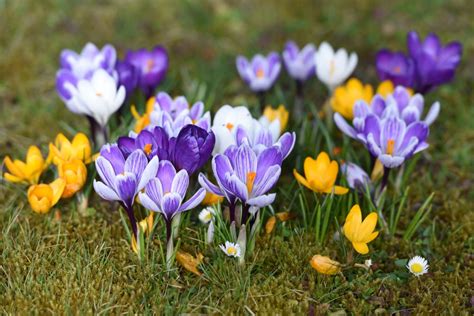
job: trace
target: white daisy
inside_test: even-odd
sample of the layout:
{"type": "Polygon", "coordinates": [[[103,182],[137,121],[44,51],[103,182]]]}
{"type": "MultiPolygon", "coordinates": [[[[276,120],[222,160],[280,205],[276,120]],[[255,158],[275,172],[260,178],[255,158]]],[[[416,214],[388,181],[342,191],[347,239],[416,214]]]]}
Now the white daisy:
{"type": "Polygon", "coordinates": [[[241,249],[239,245],[239,244],[227,241],[226,240],[225,245],[226,246],[222,245],[219,246],[224,253],[228,256],[237,257],[238,259],[241,255],[241,249]]]}
{"type": "Polygon", "coordinates": [[[200,220],[203,224],[207,224],[212,221],[213,217],[214,217],[215,213],[214,209],[211,207],[206,207],[208,208],[204,208],[199,214],[199,218],[200,220]]]}
{"type": "Polygon", "coordinates": [[[407,267],[410,272],[416,276],[420,276],[428,272],[429,264],[428,266],[428,261],[424,258],[420,256],[416,256],[409,260],[409,261],[406,267],[407,267]]]}

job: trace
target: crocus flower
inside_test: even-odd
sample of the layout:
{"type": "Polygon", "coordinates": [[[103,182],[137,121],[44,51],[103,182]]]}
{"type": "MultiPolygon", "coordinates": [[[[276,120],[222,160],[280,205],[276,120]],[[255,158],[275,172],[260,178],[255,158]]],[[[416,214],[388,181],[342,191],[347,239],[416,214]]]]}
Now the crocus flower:
{"type": "Polygon", "coordinates": [[[66,184],[65,180],[59,178],[49,184],[35,184],[29,187],[27,194],[28,200],[31,207],[34,212],[43,214],[48,212],[53,206],[57,204],[63,193],[66,184]]]}
{"type": "Polygon", "coordinates": [[[281,105],[276,109],[274,109],[270,106],[266,106],[264,110],[263,114],[259,121],[263,126],[272,130],[274,129],[273,125],[277,125],[279,129],[279,134],[283,133],[286,128],[288,121],[289,117],[289,113],[284,106],[285,105],[281,105]]]}
{"type": "Polygon", "coordinates": [[[146,155],[140,150],[135,150],[126,159],[116,144],[107,144],[102,147],[99,158],[95,161],[96,169],[102,181],[93,180],[94,190],[104,199],[110,201],[119,201],[126,210],[131,223],[135,238],[137,235],[137,229],[136,220],[133,214],[133,205],[138,192],[144,189],[149,180],[155,176],[158,168],[158,157],[155,157],[148,162],[146,155]]]}
{"type": "Polygon", "coordinates": [[[322,274],[333,275],[339,273],[341,270],[341,264],[338,262],[333,260],[326,256],[316,255],[311,258],[310,263],[313,269],[322,274]]]}
{"type": "Polygon", "coordinates": [[[174,216],[181,213],[192,209],[201,203],[205,196],[205,190],[201,187],[193,196],[183,203],[186,196],[189,183],[189,177],[186,170],[181,170],[177,172],[173,165],[169,161],[161,160],[157,172],[147,185],[144,192],[139,193],[139,202],[146,208],[155,212],[161,213],[167,224],[167,240],[169,241],[171,237],[171,222],[174,216]]]}
{"type": "Polygon", "coordinates": [[[252,91],[257,92],[263,92],[268,90],[272,87],[280,72],[281,64],[279,55],[275,52],[272,52],[266,56],[258,54],[253,57],[250,62],[248,59],[242,56],[237,56],[236,63],[237,69],[241,77],[249,86],[252,91]]]}
{"type": "Polygon", "coordinates": [[[237,127],[241,126],[250,133],[253,133],[253,119],[247,107],[242,106],[236,107],[232,107],[229,105],[224,105],[215,113],[212,129],[216,138],[216,143],[214,149],[214,153],[224,153],[229,146],[236,144],[235,135],[237,131],[237,127]]]}
{"type": "Polygon", "coordinates": [[[58,169],[59,177],[65,181],[65,186],[64,190],[62,194],[62,198],[68,198],[72,196],[77,192],[82,189],[86,181],[87,175],[87,170],[85,164],[80,160],[76,159],[66,162],[62,162],[58,165],[58,169]]]}
{"type": "Polygon", "coordinates": [[[309,157],[306,158],[304,162],[304,169],[305,177],[301,176],[294,168],[293,173],[297,181],[309,189],[315,192],[328,194],[333,193],[337,195],[347,194],[348,189],[340,186],[334,185],[338,174],[338,163],[335,161],[331,161],[327,153],[325,152],[321,152],[316,159],[309,157]]]}
{"type": "Polygon", "coordinates": [[[166,49],[161,46],[156,46],[150,51],[143,48],[135,51],[128,51],[125,57],[125,61],[133,65],[138,71],[138,85],[148,99],[153,93],[153,91],[165,77],[168,67],[168,57],[166,49]]]}
{"type": "Polygon", "coordinates": [[[210,223],[215,215],[215,212],[213,208],[211,207],[205,207],[199,214],[199,219],[203,224],[207,224],[210,223]]]}
{"type": "Polygon", "coordinates": [[[142,115],[139,114],[135,106],[131,104],[131,111],[132,115],[135,119],[136,120],[134,130],[135,133],[138,133],[148,126],[149,126],[150,122],[150,116],[154,109],[155,104],[156,100],[154,96],[148,99],[146,103],[145,109],[145,113],[142,115]]]}
{"type": "Polygon", "coordinates": [[[353,52],[349,56],[345,49],[340,49],[335,52],[330,44],[323,42],[319,47],[315,55],[316,73],[317,77],[327,86],[330,91],[332,91],[346,80],[352,73],[357,65],[358,59],[357,54],[353,52]]]}
{"type": "Polygon", "coordinates": [[[61,162],[65,162],[77,159],[82,161],[86,164],[90,163],[92,159],[91,154],[91,146],[89,140],[85,134],[81,133],[77,133],[71,141],[68,140],[66,136],[60,133],[56,136],[54,144],[52,143],[49,144],[49,148],[50,152],[47,160],[52,162],[57,165],[61,162]]]}
{"type": "Polygon", "coordinates": [[[415,64],[416,72],[416,90],[421,93],[425,93],[430,91],[436,87],[447,82],[451,81],[454,77],[456,69],[460,62],[462,54],[462,47],[461,43],[455,41],[449,43],[443,47],[437,34],[431,33],[422,42],[416,32],[409,32],[407,36],[407,44],[409,53],[415,64]]]}
{"type": "Polygon", "coordinates": [[[411,258],[406,266],[409,271],[414,275],[418,277],[426,273],[428,273],[429,266],[428,261],[424,258],[420,256],[416,256],[412,258],[411,258]]]}
{"type": "Polygon", "coordinates": [[[287,70],[291,77],[298,81],[303,82],[315,75],[315,61],[314,57],[316,52],[316,47],[312,44],[308,44],[300,50],[296,44],[296,43],[292,41],[288,41],[285,46],[282,56],[287,70]]]}
{"type": "Polygon", "coordinates": [[[356,251],[361,254],[367,254],[369,251],[367,244],[372,241],[377,237],[379,233],[378,231],[374,232],[377,222],[378,217],[376,212],[370,213],[362,222],[362,216],[360,207],[356,203],[351,209],[346,219],[343,229],[344,234],[351,243],[356,251]]]}
{"type": "Polygon", "coordinates": [[[210,206],[218,204],[218,203],[222,203],[223,199],[223,197],[212,193],[210,192],[206,192],[205,198],[203,199],[202,204],[208,206],[210,206]]]}
{"type": "Polygon", "coordinates": [[[65,103],[69,110],[75,113],[84,114],[82,107],[76,95],[77,85],[80,80],[90,80],[96,70],[101,69],[105,70],[110,76],[116,76],[114,69],[116,62],[116,52],[114,47],[110,45],[105,45],[100,51],[93,43],[87,43],[80,54],[68,49],[62,50],[60,58],[60,68],[56,75],[56,87],[59,95],[65,103]]]}
{"type": "Polygon", "coordinates": [[[413,87],[415,83],[415,65],[413,59],[401,52],[393,52],[386,49],[382,49],[377,53],[376,58],[376,67],[378,76],[380,80],[389,80],[396,85],[401,85],[407,87],[413,87]]]}
{"type": "Polygon", "coordinates": [[[373,96],[373,87],[369,84],[364,85],[362,82],[355,78],[351,78],[345,85],[337,87],[334,92],[330,102],[332,107],[335,112],[339,113],[343,116],[348,119],[353,119],[353,108],[356,101],[360,100],[364,100],[369,103],[373,96]]]}
{"type": "Polygon", "coordinates": [[[238,258],[241,257],[241,248],[239,244],[238,243],[234,243],[227,241],[226,240],[225,245],[219,245],[220,249],[228,256],[230,257],[234,257],[238,258]]]}
{"type": "Polygon", "coordinates": [[[211,158],[212,152],[215,142],[214,134],[203,129],[195,125],[190,124],[185,126],[176,137],[170,137],[163,127],[156,127],[150,131],[148,130],[142,130],[138,135],[130,137],[120,137],[117,144],[126,157],[132,152],[138,149],[144,152],[148,159],[158,156],[159,158],[171,161],[178,170],[184,169],[191,175],[199,169],[211,158]]]}
{"type": "Polygon", "coordinates": [[[354,108],[353,128],[344,120],[340,114],[335,113],[334,118],[336,125],[347,135],[363,143],[367,148],[373,157],[378,158],[386,168],[392,168],[400,166],[403,162],[414,154],[428,148],[426,141],[429,131],[429,125],[435,120],[438,115],[440,106],[438,102],[434,103],[430,109],[425,119],[421,121],[421,116],[423,112],[424,102],[423,96],[417,94],[411,97],[408,90],[402,87],[397,87],[392,95],[390,95],[385,99],[377,95],[372,99],[370,107],[365,101],[358,101],[354,108]]]}
{"type": "Polygon", "coordinates": [[[10,157],[8,156],[5,157],[4,162],[5,166],[8,171],[4,173],[4,177],[7,181],[16,183],[19,182],[34,184],[38,183],[39,178],[41,174],[47,166],[47,164],[43,158],[40,149],[36,146],[30,146],[27,153],[26,158],[24,162],[16,159],[12,161],[10,157]]]}
{"type": "Polygon", "coordinates": [[[116,65],[116,69],[118,76],[119,85],[124,86],[126,91],[126,96],[129,97],[133,92],[136,88],[138,84],[139,74],[139,70],[135,66],[130,63],[126,61],[118,61],[116,65]]]}
{"type": "Polygon", "coordinates": [[[350,188],[354,189],[358,189],[365,192],[367,186],[370,187],[371,183],[370,177],[368,175],[362,168],[355,164],[350,162],[346,162],[341,165],[341,171],[343,175],[345,175],[347,181],[350,188]]]}

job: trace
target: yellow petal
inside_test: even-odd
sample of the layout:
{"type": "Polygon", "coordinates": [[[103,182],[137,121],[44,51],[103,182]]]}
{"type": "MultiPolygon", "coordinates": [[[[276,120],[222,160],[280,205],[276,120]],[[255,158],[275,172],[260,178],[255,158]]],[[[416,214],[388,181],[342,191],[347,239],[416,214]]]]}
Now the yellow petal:
{"type": "Polygon", "coordinates": [[[283,222],[290,220],[297,217],[296,216],[294,213],[288,212],[280,212],[275,214],[278,219],[283,222]]]}
{"type": "Polygon", "coordinates": [[[378,158],[375,163],[374,167],[371,174],[371,181],[375,182],[383,176],[384,169],[383,165],[378,158]]]}
{"type": "Polygon", "coordinates": [[[339,195],[343,195],[348,193],[349,189],[341,186],[337,186],[337,185],[333,187],[334,191],[334,194],[339,195]]]}
{"type": "Polygon", "coordinates": [[[374,232],[371,234],[369,236],[365,241],[367,243],[368,243],[374,240],[379,234],[379,232],[377,231],[375,232],[374,232]]]}
{"type": "Polygon", "coordinates": [[[187,270],[197,275],[197,276],[201,276],[203,274],[198,270],[198,266],[202,261],[202,255],[198,255],[198,257],[196,258],[190,254],[185,252],[177,251],[176,256],[176,258],[177,262],[187,270]]]}
{"type": "Polygon", "coordinates": [[[154,106],[156,102],[156,98],[153,96],[151,97],[147,100],[146,107],[146,113],[148,114],[152,114],[150,113],[154,110],[154,106]]]}
{"type": "Polygon", "coordinates": [[[293,171],[294,176],[299,183],[300,183],[309,189],[314,191],[314,190],[304,177],[299,174],[296,170],[295,168],[293,171]]]}
{"type": "Polygon", "coordinates": [[[20,178],[24,178],[25,176],[23,172],[23,170],[13,162],[9,156],[6,156],[4,160],[4,163],[6,167],[10,172],[12,174],[20,178]]]}
{"type": "Polygon", "coordinates": [[[314,180],[319,177],[318,172],[318,168],[317,161],[314,159],[310,157],[307,157],[304,162],[304,172],[306,179],[310,180],[314,180]]]}
{"type": "Polygon", "coordinates": [[[10,182],[15,183],[23,182],[25,180],[22,178],[20,178],[13,175],[9,173],[4,173],[4,175],[3,175],[6,180],[10,182]]]}
{"type": "Polygon", "coordinates": [[[274,228],[276,224],[276,218],[275,216],[271,216],[267,221],[265,225],[265,231],[267,235],[271,234],[274,229],[274,228]]]}
{"type": "Polygon", "coordinates": [[[340,270],[340,266],[341,266],[339,262],[332,260],[328,257],[326,256],[316,255],[311,258],[310,265],[311,265],[313,269],[320,273],[329,275],[333,275],[339,272],[340,270]]]}
{"type": "Polygon", "coordinates": [[[366,243],[358,242],[360,243],[354,242],[352,244],[354,248],[358,253],[363,254],[367,254],[369,251],[368,247],[366,243]]]}
{"type": "Polygon", "coordinates": [[[381,82],[378,87],[376,93],[380,95],[384,98],[385,98],[394,91],[394,87],[393,83],[389,80],[384,80],[386,81],[381,82]]]}
{"type": "Polygon", "coordinates": [[[374,230],[377,223],[377,221],[378,217],[376,212],[372,212],[367,216],[361,224],[360,228],[358,233],[360,237],[360,240],[366,240],[374,230]]]}
{"type": "Polygon", "coordinates": [[[335,161],[331,161],[327,169],[326,174],[326,178],[324,183],[325,187],[332,187],[334,184],[336,180],[338,173],[338,163],[335,161]]]}
{"type": "Polygon", "coordinates": [[[355,204],[351,209],[349,213],[346,218],[346,221],[343,228],[344,234],[352,243],[355,240],[358,228],[360,226],[361,220],[362,214],[361,216],[361,211],[359,205],[355,204]]]}
{"type": "Polygon", "coordinates": [[[51,187],[53,194],[52,200],[51,202],[51,206],[53,206],[58,202],[62,195],[65,188],[66,182],[61,178],[59,178],[57,179],[48,185],[51,187]]]}

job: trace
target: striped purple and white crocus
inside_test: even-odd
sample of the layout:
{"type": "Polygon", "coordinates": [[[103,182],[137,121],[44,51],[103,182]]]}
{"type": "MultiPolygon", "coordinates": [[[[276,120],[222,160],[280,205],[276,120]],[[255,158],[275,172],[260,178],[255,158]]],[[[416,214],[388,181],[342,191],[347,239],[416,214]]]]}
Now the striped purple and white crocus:
{"type": "Polygon", "coordinates": [[[101,181],[94,180],[93,186],[98,195],[104,199],[110,201],[118,201],[125,209],[129,218],[135,238],[137,238],[137,226],[136,219],[133,212],[133,205],[138,192],[145,188],[148,183],[157,174],[159,160],[156,156],[149,161],[142,150],[134,150],[126,159],[122,152],[116,144],[107,144],[102,147],[99,156],[95,162],[96,169],[100,177],[101,181]]]}

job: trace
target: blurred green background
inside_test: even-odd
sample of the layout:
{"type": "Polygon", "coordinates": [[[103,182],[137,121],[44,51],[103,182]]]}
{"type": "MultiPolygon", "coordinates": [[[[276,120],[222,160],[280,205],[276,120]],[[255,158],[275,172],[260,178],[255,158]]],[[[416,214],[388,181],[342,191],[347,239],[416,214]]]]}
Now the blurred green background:
{"type": "MultiPolygon", "coordinates": [[[[429,245],[441,260],[433,262],[435,273],[424,283],[415,279],[409,284],[391,283],[384,277],[359,280],[355,284],[345,280],[317,278],[307,263],[313,247],[306,237],[295,236],[289,242],[275,238],[269,246],[262,242],[262,253],[249,268],[237,276],[235,271],[222,272],[223,278],[211,285],[199,284],[191,275],[170,285],[151,267],[137,267],[135,259],[121,239],[123,233],[118,222],[112,225],[100,217],[78,223],[65,221],[62,227],[68,237],[54,244],[48,224],[25,207],[19,217],[12,219],[13,209],[0,202],[2,237],[0,248],[8,249],[0,259],[0,278],[5,277],[0,287],[0,304],[2,312],[53,311],[86,313],[104,311],[137,313],[164,308],[171,312],[178,306],[180,311],[215,313],[231,311],[241,314],[250,310],[271,313],[276,311],[321,313],[343,309],[357,313],[372,313],[378,308],[430,314],[447,309],[454,314],[464,313],[471,308],[469,285],[472,280],[474,158],[474,6],[472,0],[422,0],[384,1],[366,0],[284,1],[280,0],[206,1],[148,1],[126,0],[109,1],[21,0],[0,0],[0,158],[7,154],[21,158],[30,144],[40,144],[46,153],[46,146],[58,132],[77,130],[87,131],[87,120],[69,113],[55,92],[55,74],[58,67],[60,51],[65,48],[80,50],[89,41],[101,46],[109,42],[116,47],[121,58],[127,49],[150,48],[160,43],[169,50],[170,72],[162,88],[175,94],[194,95],[201,86],[208,106],[215,109],[224,104],[257,103],[255,99],[238,77],[234,63],[237,53],[249,56],[258,52],[281,51],[286,41],[292,39],[301,45],[311,42],[317,45],[324,40],[359,54],[359,63],[354,75],[365,82],[377,84],[374,63],[376,51],[383,48],[406,51],[406,32],[416,29],[423,38],[430,32],[438,33],[444,43],[457,39],[464,45],[463,58],[454,81],[427,96],[427,105],[438,99],[442,105],[441,115],[432,127],[429,150],[423,166],[413,179],[413,192],[425,197],[432,191],[437,191],[435,219],[438,225],[414,245],[392,243],[379,252],[388,262],[429,245]],[[59,265],[70,269],[70,273],[57,270],[59,265]],[[95,280],[98,271],[104,275],[104,279],[95,280]],[[114,290],[101,292],[107,286],[114,290]]],[[[306,87],[312,103],[323,104],[326,94],[324,86],[313,78],[306,87]]],[[[16,196],[19,209],[25,205],[22,193],[2,185],[0,189],[1,202],[16,196]]],[[[385,270],[394,270],[390,262],[385,270]]]]}

